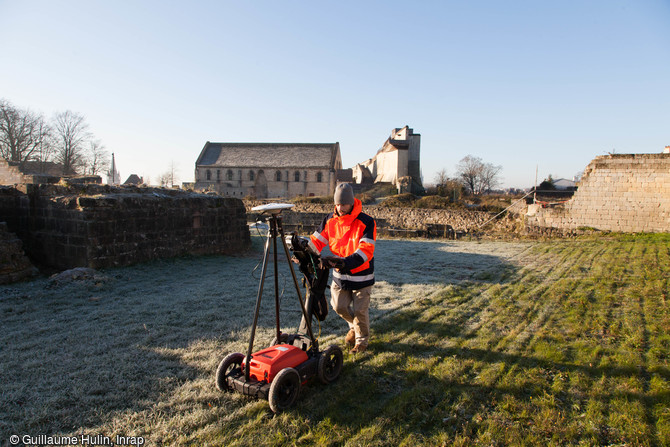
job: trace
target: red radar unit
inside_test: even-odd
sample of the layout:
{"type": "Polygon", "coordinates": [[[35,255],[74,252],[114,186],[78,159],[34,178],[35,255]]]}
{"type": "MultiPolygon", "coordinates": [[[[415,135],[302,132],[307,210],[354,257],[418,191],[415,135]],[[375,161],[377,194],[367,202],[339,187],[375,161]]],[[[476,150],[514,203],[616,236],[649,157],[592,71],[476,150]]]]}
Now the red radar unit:
{"type": "Polygon", "coordinates": [[[293,235],[288,239],[295,259],[299,262],[308,289],[307,300],[303,300],[297,278],[292,264],[286,237],[283,230],[280,214],[282,210],[294,206],[289,204],[269,204],[251,209],[267,215],[268,229],[264,251],[261,275],[247,354],[231,353],[225,356],[219,365],[216,374],[216,385],[219,390],[235,392],[268,400],[272,411],[279,412],[288,408],[295,403],[302,385],[315,376],[326,384],[336,380],[342,370],[343,354],[338,346],[332,345],[323,351],[319,350],[318,341],[314,336],[311,326],[312,315],[323,320],[328,306],[312,292],[326,288],[328,269],[318,269],[319,257],[309,249],[307,240],[293,235]],[[307,333],[286,334],[281,332],[279,317],[279,300],[277,246],[277,237],[281,240],[300,304],[302,319],[299,330],[307,333]],[[276,336],[270,347],[252,353],[259,314],[271,243],[273,247],[276,323],[276,336]]]}

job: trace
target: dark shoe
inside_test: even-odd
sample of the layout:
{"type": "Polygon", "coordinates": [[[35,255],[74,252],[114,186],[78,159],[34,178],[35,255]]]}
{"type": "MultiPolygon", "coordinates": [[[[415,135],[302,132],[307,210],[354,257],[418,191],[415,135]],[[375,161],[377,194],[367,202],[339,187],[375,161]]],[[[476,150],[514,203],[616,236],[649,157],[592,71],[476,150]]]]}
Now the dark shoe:
{"type": "Polygon", "coordinates": [[[355,344],[355,333],[354,329],[350,329],[346,336],[345,337],[345,343],[350,346],[353,347],[355,344]]]}
{"type": "Polygon", "coordinates": [[[354,348],[349,351],[350,354],[361,353],[366,351],[367,349],[367,345],[359,344],[357,344],[354,348]]]}

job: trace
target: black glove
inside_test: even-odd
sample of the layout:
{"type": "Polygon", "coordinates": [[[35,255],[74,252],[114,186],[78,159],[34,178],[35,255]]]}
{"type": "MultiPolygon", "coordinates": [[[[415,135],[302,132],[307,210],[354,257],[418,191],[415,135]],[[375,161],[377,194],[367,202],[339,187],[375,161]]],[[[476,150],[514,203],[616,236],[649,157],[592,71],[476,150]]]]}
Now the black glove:
{"type": "Polygon", "coordinates": [[[343,258],[328,256],[320,258],[320,268],[324,269],[331,268],[340,268],[340,269],[345,267],[345,263],[343,258]]]}

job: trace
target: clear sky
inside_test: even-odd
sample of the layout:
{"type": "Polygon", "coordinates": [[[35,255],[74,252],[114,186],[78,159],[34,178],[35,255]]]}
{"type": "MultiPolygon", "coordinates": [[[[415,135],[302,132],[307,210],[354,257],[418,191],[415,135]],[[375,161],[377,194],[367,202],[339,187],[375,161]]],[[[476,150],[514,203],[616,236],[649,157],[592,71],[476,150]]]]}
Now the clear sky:
{"type": "Polygon", "coordinates": [[[85,115],[91,131],[115,157],[123,180],[133,172],[154,182],[175,163],[180,181],[193,181],[195,162],[205,142],[267,142],[340,143],[345,169],[373,156],[394,128],[408,125],[422,135],[421,164],[425,184],[433,182],[440,168],[454,176],[457,162],[468,154],[501,166],[504,187],[533,186],[537,165],[540,177],[572,178],[596,156],[608,153],[660,153],[670,142],[670,0],[612,0],[332,1],[256,0],[239,1],[46,0],[0,0],[0,98],[49,117],[67,109],[85,115]]]}

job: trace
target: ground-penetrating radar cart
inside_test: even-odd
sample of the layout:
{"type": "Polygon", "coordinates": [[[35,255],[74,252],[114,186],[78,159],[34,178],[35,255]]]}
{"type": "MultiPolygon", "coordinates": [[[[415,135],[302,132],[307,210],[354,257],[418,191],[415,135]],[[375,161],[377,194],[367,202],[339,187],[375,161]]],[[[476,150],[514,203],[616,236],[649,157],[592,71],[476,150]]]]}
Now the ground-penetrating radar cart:
{"type": "Polygon", "coordinates": [[[282,225],[281,211],[294,206],[290,204],[271,203],[253,208],[253,211],[261,212],[268,224],[268,228],[263,257],[262,268],[248,348],[246,356],[241,353],[231,353],[225,356],[219,365],[216,374],[216,385],[219,390],[240,392],[245,395],[267,399],[273,412],[279,412],[292,406],[297,399],[301,386],[316,375],[325,384],[336,380],[342,370],[343,360],[343,352],[337,345],[331,345],[325,351],[320,350],[312,329],[312,314],[317,304],[313,300],[303,299],[298,281],[289,254],[289,247],[301,265],[300,269],[308,280],[329,272],[317,269],[319,257],[308,249],[307,241],[294,235],[286,237],[282,225]],[[287,334],[281,332],[279,315],[280,303],[279,293],[277,239],[281,240],[300,304],[302,315],[301,330],[306,329],[307,334],[287,334]],[[260,309],[271,243],[273,248],[276,325],[276,335],[270,347],[252,353],[255,335],[260,309]]]}

